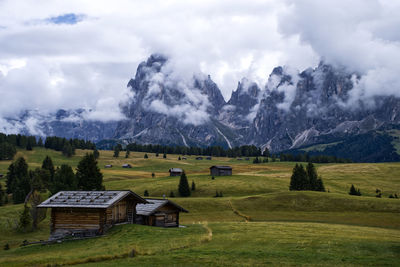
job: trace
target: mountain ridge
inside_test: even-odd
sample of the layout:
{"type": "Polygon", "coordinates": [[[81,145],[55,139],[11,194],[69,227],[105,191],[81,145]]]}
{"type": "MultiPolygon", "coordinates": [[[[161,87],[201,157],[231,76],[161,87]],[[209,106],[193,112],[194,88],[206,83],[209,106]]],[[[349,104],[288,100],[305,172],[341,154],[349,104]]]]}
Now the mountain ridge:
{"type": "Polygon", "coordinates": [[[69,138],[82,138],[97,142],[103,139],[114,139],[124,143],[136,142],[167,145],[202,146],[220,145],[226,148],[246,144],[251,144],[277,152],[362,134],[377,130],[390,124],[400,125],[400,99],[394,96],[376,96],[372,100],[376,107],[372,107],[361,101],[350,104],[351,91],[353,87],[353,81],[360,75],[321,62],[315,69],[310,68],[298,73],[286,67],[277,67],[273,69],[264,88],[244,78],[238,83],[229,100],[225,101],[218,86],[209,75],[195,75],[190,79],[182,79],[169,65],[169,58],[160,54],[154,54],[138,65],[135,76],[127,84],[133,96],[121,105],[121,112],[126,118],[118,121],[104,122],[84,119],[85,110],[60,110],[55,113],[40,116],[29,110],[17,119],[4,119],[11,125],[19,125],[22,133],[40,135],[57,135],[69,138]]]}

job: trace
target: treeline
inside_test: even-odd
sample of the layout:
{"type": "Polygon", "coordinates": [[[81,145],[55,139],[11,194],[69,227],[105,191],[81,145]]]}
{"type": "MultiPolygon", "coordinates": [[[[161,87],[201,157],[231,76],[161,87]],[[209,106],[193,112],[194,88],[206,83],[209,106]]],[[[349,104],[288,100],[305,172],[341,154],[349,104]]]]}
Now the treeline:
{"type": "Polygon", "coordinates": [[[350,163],[353,161],[349,159],[339,158],[335,156],[319,155],[309,155],[308,153],[298,154],[281,153],[279,156],[280,160],[281,161],[302,162],[324,163],[350,163]]]}
{"type": "Polygon", "coordinates": [[[55,168],[51,158],[48,156],[43,160],[41,168],[37,168],[33,170],[29,170],[29,166],[23,157],[20,157],[10,164],[6,176],[6,190],[7,194],[12,194],[13,203],[17,204],[25,202],[26,197],[29,196],[29,192],[36,190],[40,192],[48,190],[53,194],[63,190],[101,190],[105,187],[102,186],[102,175],[99,168],[97,166],[97,162],[93,154],[91,153],[83,157],[78,165],[76,175],[72,170],[71,166],[64,164],[59,167],[55,168]]]}
{"type": "Polygon", "coordinates": [[[86,141],[81,139],[69,139],[53,136],[46,138],[44,146],[46,148],[53,149],[57,151],[62,151],[63,155],[69,157],[75,154],[75,149],[88,149],[93,150],[96,148],[95,144],[90,141],[86,141]]]}
{"type": "MultiPolygon", "coordinates": [[[[199,147],[172,146],[168,146],[147,144],[144,145],[135,143],[131,143],[126,146],[126,150],[131,151],[142,152],[155,153],[170,154],[193,155],[211,156],[222,157],[241,157],[262,156],[261,149],[253,145],[246,145],[229,149],[225,149],[220,146],[211,146],[203,148],[199,147]]],[[[264,153],[265,155],[269,155],[268,149],[264,153]]]]}
{"type": "Polygon", "coordinates": [[[316,169],[313,163],[309,162],[304,170],[303,164],[298,165],[297,163],[293,169],[291,178],[290,183],[289,190],[294,191],[300,191],[305,190],[325,192],[325,188],[321,177],[318,176],[316,169]]]}
{"type": "MultiPolygon", "coordinates": [[[[103,181],[103,176],[98,167],[94,155],[91,153],[85,155],[78,164],[75,174],[71,166],[64,164],[56,169],[49,155],[43,160],[41,168],[37,168],[33,170],[29,170],[29,166],[23,157],[20,157],[9,165],[6,177],[6,193],[11,194],[13,204],[24,203],[24,211],[21,216],[20,221],[20,226],[26,230],[27,224],[32,225],[32,229],[36,229],[37,224],[44,219],[46,213],[36,207],[44,200],[41,194],[49,191],[52,195],[63,190],[104,190],[103,181]]],[[[0,186],[0,205],[8,201],[8,197],[0,186]]]]}
{"type": "Polygon", "coordinates": [[[35,136],[27,136],[19,134],[11,134],[7,135],[0,132],[0,160],[11,160],[15,155],[17,151],[17,148],[20,148],[28,150],[33,150],[34,147],[44,147],[49,149],[53,149],[57,151],[61,151],[65,156],[69,157],[75,154],[75,149],[88,149],[92,150],[96,148],[95,144],[90,141],[86,141],[81,139],[69,139],[53,136],[47,137],[44,142],[41,136],[38,140],[35,136]]]}
{"type": "Polygon", "coordinates": [[[31,150],[36,146],[38,145],[35,136],[26,136],[18,134],[19,135],[15,134],[5,135],[7,134],[0,133],[0,160],[12,160],[15,155],[17,151],[16,152],[16,147],[31,150]]]}

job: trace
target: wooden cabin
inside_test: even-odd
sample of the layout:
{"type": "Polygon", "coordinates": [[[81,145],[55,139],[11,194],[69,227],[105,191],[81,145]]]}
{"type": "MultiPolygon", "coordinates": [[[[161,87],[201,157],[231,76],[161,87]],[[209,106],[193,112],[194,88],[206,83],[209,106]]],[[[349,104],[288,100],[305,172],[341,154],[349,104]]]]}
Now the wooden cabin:
{"type": "Polygon", "coordinates": [[[129,164],[124,164],[123,163],[122,168],[131,168],[133,167],[129,164]]]}
{"type": "Polygon", "coordinates": [[[137,209],[136,223],[139,224],[152,226],[165,227],[179,227],[179,213],[182,212],[188,212],[188,211],[175,203],[167,199],[150,199],[146,198],[147,204],[138,204],[136,209],[137,209]]]}
{"type": "Polygon", "coordinates": [[[181,176],[183,172],[184,171],[180,168],[172,168],[170,169],[169,170],[170,176],[181,176]]]}
{"type": "Polygon", "coordinates": [[[38,208],[51,208],[50,239],[59,239],[68,236],[93,236],[102,234],[116,223],[134,223],[136,215],[136,207],[138,203],[147,203],[147,201],[131,191],[127,190],[125,191],[61,191],[54,195],[50,198],[40,204],[38,208]]]}
{"type": "Polygon", "coordinates": [[[217,166],[211,166],[210,169],[210,175],[215,176],[228,176],[232,175],[232,167],[228,166],[221,166],[215,165],[217,166]]]}

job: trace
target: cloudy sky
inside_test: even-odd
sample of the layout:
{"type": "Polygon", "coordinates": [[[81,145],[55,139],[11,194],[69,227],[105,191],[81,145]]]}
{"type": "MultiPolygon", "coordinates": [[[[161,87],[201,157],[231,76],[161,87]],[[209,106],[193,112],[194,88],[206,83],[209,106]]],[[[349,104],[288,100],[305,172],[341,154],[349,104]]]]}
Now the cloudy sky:
{"type": "Polygon", "coordinates": [[[198,1],[138,0],[90,1],[86,0],[0,0],[0,117],[12,116],[25,109],[37,109],[41,111],[53,111],[60,108],[90,108],[96,111],[97,116],[107,119],[119,118],[118,103],[127,97],[128,91],[126,84],[135,73],[137,65],[152,53],[164,53],[170,57],[177,72],[185,78],[199,71],[209,74],[221,89],[224,96],[227,100],[243,76],[263,86],[274,66],[287,65],[299,70],[316,66],[322,58],[325,62],[344,66],[363,75],[353,93],[354,97],[367,97],[378,94],[400,94],[400,1],[394,0],[312,0],[228,1],[202,0],[198,1]]]}

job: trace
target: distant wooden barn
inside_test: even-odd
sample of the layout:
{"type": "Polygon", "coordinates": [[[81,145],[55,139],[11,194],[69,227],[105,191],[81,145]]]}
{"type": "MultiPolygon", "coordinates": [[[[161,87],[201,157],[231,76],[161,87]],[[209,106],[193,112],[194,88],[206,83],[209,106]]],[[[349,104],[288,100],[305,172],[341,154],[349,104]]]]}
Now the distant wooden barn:
{"type": "Polygon", "coordinates": [[[62,238],[66,236],[92,236],[102,234],[116,223],[135,223],[136,211],[136,207],[138,203],[147,203],[147,201],[128,189],[127,191],[61,191],[54,195],[50,198],[40,204],[38,208],[51,208],[51,220],[50,231],[51,235],[50,239],[55,239],[62,238]]]}
{"type": "Polygon", "coordinates": [[[215,176],[228,176],[232,175],[232,167],[228,166],[221,166],[215,165],[217,166],[211,166],[210,169],[210,175],[215,176]]]}
{"type": "Polygon", "coordinates": [[[147,204],[138,204],[136,208],[137,211],[136,222],[138,224],[153,226],[166,227],[179,227],[179,212],[188,212],[187,210],[173,202],[167,199],[150,199],[146,198],[147,204]]]}
{"type": "Polygon", "coordinates": [[[170,169],[169,170],[170,176],[178,176],[182,175],[183,171],[181,168],[172,168],[170,169]]]}

